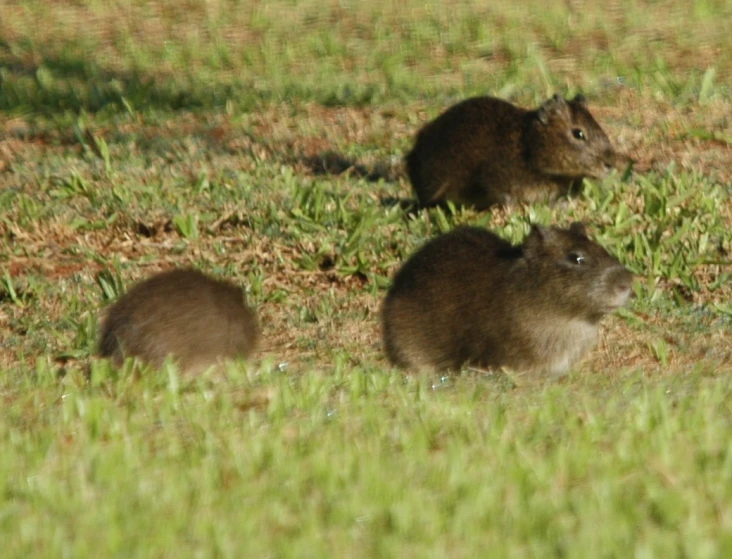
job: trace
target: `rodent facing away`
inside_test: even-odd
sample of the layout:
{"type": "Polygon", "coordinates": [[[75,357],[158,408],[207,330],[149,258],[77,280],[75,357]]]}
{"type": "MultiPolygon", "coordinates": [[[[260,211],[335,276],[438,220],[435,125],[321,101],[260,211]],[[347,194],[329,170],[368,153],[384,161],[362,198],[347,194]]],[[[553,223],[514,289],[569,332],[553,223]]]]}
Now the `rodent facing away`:
{"type": "Polygon", "coordinates": [[[396,366],[420,370],[458,370],[464,365],[486,368],[507,367],[519,372],[544,373],[554,377],[563,374],[595,344],[601,317],[626,303],[631,293],[632,274],[598,244],[588,239],[583,224],[575,223],[569,229],[535,226],[522,245],[513,246],[489,231],[473,227],[460,227],[447,234],[432,239],[407,260],[395,276],[382,308],[383,334],[387,356],[396,366]]]}
{"type": "Polygon", "coordinates": [[[134,356],[155,367],[160,367],[168,355],[172,355],[184,374],[200,373],[217,363],[221,359],[247,358],[258,343],[259,329],[255,314],[246,306],[242,289],[228,282],[214,279],[194,269],[177,269],[158,274],[134,286],[108,309],[102,325],[99,349],[101,356],[111,358],[115,366],[120,366],[126,357],[134,356]]]}
{"type": "Polygon", "coordinates": [[[579,191],[584,177],[599,178],[620,164],[630,162],[627,157],[617,154],[605,133],[589,112],[585,98],[580,94],[568,102],[556,94],[534,110],[525,110],[503,100],[491,97],[479,97],[468,99],[453,106],[419,131],[414,147],[405,159],[409,177],[421,206],[429,206],[448,201],[482,210],[492,206],[553,200],[579,191]]]}

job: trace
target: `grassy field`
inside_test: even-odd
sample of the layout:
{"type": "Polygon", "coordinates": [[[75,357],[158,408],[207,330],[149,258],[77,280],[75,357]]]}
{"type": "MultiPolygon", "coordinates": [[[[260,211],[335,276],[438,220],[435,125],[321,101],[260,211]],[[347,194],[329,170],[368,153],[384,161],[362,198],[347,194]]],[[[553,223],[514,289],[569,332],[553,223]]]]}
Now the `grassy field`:
{"type": "Polygon", "coordinates": [[[729,46],[731,0],[498,2],[242,0],[0,2],[0,462],[0,542],[4,557],[422,557],[732,558],[732,50],[729,46]],[[464,223],[482,225],[518,242],[533,222],[565,224],[586,220],[595,237],[636,274],[634,301],[604,323],[601,341],[588,358],[562,382],[535,383],[469,371],[446,377],[415,376],[390,368],[381,349],[378,310],[391,276],[403,259],[430,237],[464,223]],[[581,90],[616,147],[636,159],[635,173],[587,183],[583,196],[552,207],[541,205],[483,214],[471,210],[406,212],[401,207],[412,195],[400,162],[419,126],[462,97],[487,92],[530,107],[555,92],[571,95],[581,90]],[[94,358],[99,311],[134,281],[176,265],[191,265],[242,283],[263,324],[263,349],[254,361],[230,366],[228,381],[181,382],[175,370],[113,369],[94,358]]]}

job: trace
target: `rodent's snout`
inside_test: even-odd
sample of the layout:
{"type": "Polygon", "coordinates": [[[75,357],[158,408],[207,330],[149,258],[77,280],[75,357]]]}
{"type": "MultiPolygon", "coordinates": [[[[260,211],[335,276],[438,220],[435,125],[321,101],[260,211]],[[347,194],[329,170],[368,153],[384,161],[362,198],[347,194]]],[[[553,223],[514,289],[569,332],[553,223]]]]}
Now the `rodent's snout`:
{"type": "Polygon", "coordinates": [[[633,164],[633,159],[625,154],[612,150],[605,153],[604,166],[606,173],[610,173],[613,170],[626,171],[629,166],[633,164]]]}
{"type": "Polygon", "coordinates": [[[609,279],[609,285],[611,288],[611,293],[609,306],[614,309],[622,306],[635,295],[632,289],[633,276],[626,268],[619,266],[611,271],[609,279]]]}
{"type": "Polygon", "coordinates": [[[610,313],[625,305],[632,296],[633,292],[632,288],[633,276],[625,267],[618,263],[613,264],[604,269],[601,283],[602,287],[598,295],[601,298],[597,301],[602,313],[610,313]]]}
{"type": "Polygon", "coordinates": [[[589,176],[592,178],[600,179],[610,174],[613,170],[617,168],[617,163],[616,154],[613,152],[607,152],[597,159],[595,167],[589,176]]]}

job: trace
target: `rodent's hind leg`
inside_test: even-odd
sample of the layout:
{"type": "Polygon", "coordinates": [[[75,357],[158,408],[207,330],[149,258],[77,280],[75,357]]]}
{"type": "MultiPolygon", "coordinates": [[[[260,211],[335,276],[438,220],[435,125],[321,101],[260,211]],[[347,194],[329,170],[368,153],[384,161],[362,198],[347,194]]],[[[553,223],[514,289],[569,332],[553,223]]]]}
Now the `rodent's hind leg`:
{"type": "Polygon", "coordinates": [[[506,207],[512,205],[513,201],[510,190],[506,185],[501,173],[496,171],[491,165],[480,165],[473,174],[470,180],[461,192],[461,197],[466,205],[472,205],[478,210],[486,210],[498,205],[506,207]]]}

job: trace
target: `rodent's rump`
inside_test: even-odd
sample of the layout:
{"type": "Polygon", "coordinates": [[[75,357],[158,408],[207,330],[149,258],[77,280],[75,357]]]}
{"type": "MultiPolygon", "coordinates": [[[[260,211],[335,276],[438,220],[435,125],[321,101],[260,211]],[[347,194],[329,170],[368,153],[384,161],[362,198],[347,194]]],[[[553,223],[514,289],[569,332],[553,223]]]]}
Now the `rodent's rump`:
{"type": "Polygon", "coordinates": [[[255,314],[245,303],[242,290],[237,286],[225,281],[214,279],[194,269],[176,269],[155,275],[137,284],[107,309],[102,325],[99,346],[99,355],[110,358],[118,367],[126,357],[136,357],[156,367],[160,367],[168,355],[172,356],[186,373],[201,372],[222,359],[247,358],[258,344],[259,328],[255,314]]]}
{"type": "Polygon", "coordinates": [[[624,304],[630,296],[632,276],[616,259],[587,237],[583,224],[575,223],[569,229],[535,226],[522,245],[513,246],[489,231],[473,227],[460,227],[447,234],[432,239],[407,260],[395,276],[382,308],[382,322],[385,347],[389,359],[397,366],[416,369],[457,370],[465,364],[489,368],[506,367],[520,371],[544,372],[553,375],[563,374],[595,344],[600,317],[624,304]]]}
{"type": "Polygon", "coordinates": [[[449,201],[482,209],[497,205],[551,201],[578,191],[585,177],[600,177],[629,159],[616,153],[607,136],[590,112],[585,98],[580,94],[568,102],[556,94],[533,110],[526,110],[500,99],[486,96],[467,99],[451,107],[419,131],[413,148],[405,159],[408,175],[421,206],[429,206],[449,201]]]}

